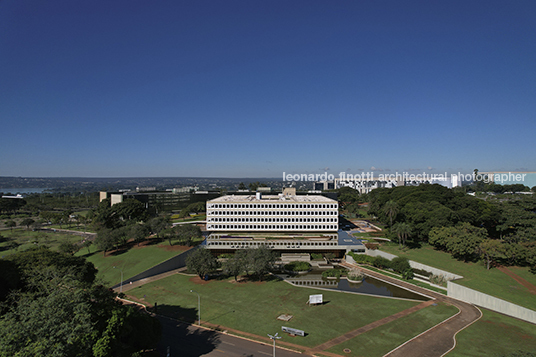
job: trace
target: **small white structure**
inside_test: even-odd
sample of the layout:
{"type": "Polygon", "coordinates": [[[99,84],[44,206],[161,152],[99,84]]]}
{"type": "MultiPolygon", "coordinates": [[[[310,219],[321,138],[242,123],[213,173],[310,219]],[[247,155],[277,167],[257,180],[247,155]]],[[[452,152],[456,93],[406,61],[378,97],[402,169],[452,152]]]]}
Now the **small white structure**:
{"type": "Polygon", "coordinates": [[[310,294],[308,303],[311,305],[316,304],[322,304],[323,302],[323,295],[321,294],[317,294],[315,295],[311,295],[310,294]]]}

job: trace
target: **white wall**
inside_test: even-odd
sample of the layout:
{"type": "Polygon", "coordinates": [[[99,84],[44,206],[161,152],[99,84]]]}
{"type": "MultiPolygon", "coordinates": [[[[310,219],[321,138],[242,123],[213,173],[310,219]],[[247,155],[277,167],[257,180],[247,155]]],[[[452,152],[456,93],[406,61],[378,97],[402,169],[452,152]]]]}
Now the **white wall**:
{"type": "MultiPolygon", "coordinates": [[[[433,267],[426,265],[410,260],[409,263],[412,268],[427,271],[435,275],[444,276],[447,280],[451,280],[460,279],[464,276],[459,275],[446,271],[433,267]]],[[[372,256],[381,256],[390,260],[396,258],[397,256],[389,253],[378,250],[367,249],[366,254],[372,256]]]]}
{"type": "Polygon", "coordinates": [[[531,310],[506,301],[480,292],[449,281],[447,286],[448,296],[486,308],[513,317],[536,324],[536,311],[531,310]]]}

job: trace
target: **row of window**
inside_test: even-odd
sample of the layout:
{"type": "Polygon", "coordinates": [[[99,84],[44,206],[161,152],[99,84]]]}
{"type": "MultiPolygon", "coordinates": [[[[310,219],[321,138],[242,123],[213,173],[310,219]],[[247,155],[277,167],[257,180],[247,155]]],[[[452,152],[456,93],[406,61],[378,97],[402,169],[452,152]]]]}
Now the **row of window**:
{"type": "Polygon", "coordinates": [[[206,208],[256,208],[254,209],[261,208],[290,209],[295,208],[303,209],[310,208],[337,208],[337,204],[278,204],[219,204],[213,204],[209,203],[206,208]]]}
{"type": "Polygon", "coordinates": [[[314,222],[337,222],[337,218],[209,218],[207,222],[287,222],[292,223],[297,222],[295,223],[314,222]]]}
{"type": "Polygon", "coordinates": [[[294,242],[290,241],[284,242],[232,242],[210,241],[206,245],[219,246],[230,246],[238,248],[240,247],[244,248],[252,246],[266,246],[272,248],[283,247],[292,248],[296,247],[297,248],[305,246],[337,246],[339,242],[294,242]]]}
{"type": "Polygon", "coordinates": [[[333,216],[339,213],[336,211],[208,211],[206,215],[233,215],[260,216],[274,215],[279,216],[315,216],[319,215],[328,216],[333,216]]]}
{"type": "MultiPolygon", "coordinates": [[[[234,239],[231,233],[225,232],[219,233],[221,232],[210,233],[208,240],[210,241],[222,239],[234,239]]],[[[338,240],[338,234],[334,233],[326,233],[321,236],[323,240],[338,240]]],[[[277,238],[271,237],[265,237],[268,243],[270,240],[275,239],[279,241],[285,239],[286,234],[283,236],[277,236],[277,238]]],[[[254,239],[250,237],[234,237],[240,239],[250,241],[254,239]]],[[[303,236],[305,240],[308,239],[306,234],[299,234],[299,236],[303,236]]],[[[294,236],[291,232],[288,236],[294,236]]],[[[303,242],[300,240],[296,242],[303,242]]],[[[299,244],[301,243],[296,243],[299,244]]]]}
{"type": "Polygon", "coordinates": [[[212,224],[208,224],[207,227],[208,230],[214,229],[237,230],[241,230],[245,229],[250,230],[332,230],[337,229],[337,225],[226,225],[212,224]]]}

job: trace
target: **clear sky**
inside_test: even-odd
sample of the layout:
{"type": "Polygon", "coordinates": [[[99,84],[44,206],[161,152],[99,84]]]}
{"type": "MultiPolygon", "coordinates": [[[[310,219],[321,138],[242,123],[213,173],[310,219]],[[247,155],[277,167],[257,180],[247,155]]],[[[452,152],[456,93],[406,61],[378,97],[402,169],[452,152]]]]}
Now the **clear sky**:
{"type": "Polygon", "coordinates": [[[422,171],[434,172],[511,171],[536,171],[536,1],[452,1],[358,1],[227,1],[200,1],[0,0],[0,176],[60,177],[208,176],[213,177],[282,177],[282,173],[312,173],[422,171]]]}

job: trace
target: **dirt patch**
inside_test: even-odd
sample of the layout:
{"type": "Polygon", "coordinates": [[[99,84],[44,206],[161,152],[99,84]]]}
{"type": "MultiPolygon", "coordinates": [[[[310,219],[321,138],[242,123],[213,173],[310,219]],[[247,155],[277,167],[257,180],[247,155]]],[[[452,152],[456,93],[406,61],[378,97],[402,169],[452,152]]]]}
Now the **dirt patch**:
{"type": "Polygon", "coordinates": [[[190,277],[189,281],[195,284],[204,285],[208,284],[210,283],[210,279],[209,281],[202,280],[199,276],[196,276],[191,278],[190,277]]]}
{"type": "Polygon", "coordinates": [[[128,295],[126,295],[126,299],[129,300],[137,302],[147,306],[148,307],[153,307],[153,305],[152,305],[143,299],[140,299],[134,296],[128,295]]]}

